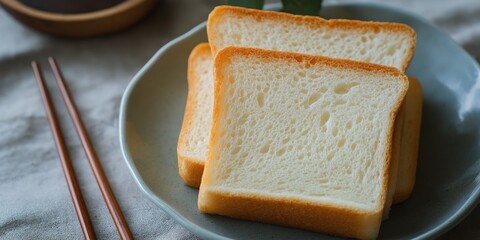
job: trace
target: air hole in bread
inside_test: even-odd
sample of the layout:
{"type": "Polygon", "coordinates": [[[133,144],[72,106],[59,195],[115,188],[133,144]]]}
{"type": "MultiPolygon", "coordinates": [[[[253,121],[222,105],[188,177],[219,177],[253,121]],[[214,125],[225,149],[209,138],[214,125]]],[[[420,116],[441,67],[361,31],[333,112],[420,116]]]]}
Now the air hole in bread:
{"type": "Polygon", "coordinates": [[[346,101],[342,99],[338,99],[334,102],[334,106],[337,106],[342,105],[346,103],[346,101]]]}
{"type": "Polygon", "coordinates": [[[364,180],[364,172],[362,171],[358,171],[357,175],[358,177],[358,181],[361,182],[364,180]]]}
{"type": "Polygon", "coordinates": [[[323,153],[324,148],[324,147],[325,146],[321,145],[317,148],[317,152],[321,153],[322,151],[323,153]]]}
{"type": "Polygon", "coordinates": [[[275,153],[277,156],[278,157],[282,156],[286,151],[286,149],[284,148],[282,148],[275,153]]]}
{"type": "Polygon", "coordinates": [[[336,127],[334,127],[332,131],[332,134],[335,138],[338,134],[339,129],[336,127]]]}
{"type": "Polygon", "coordinates": [[[232,150],[232,154],[235,154],[233,155],[240,153],[238,152],[242,149],[240,147],[236,147],[232,150]]]}
{"type": "Polygon", "coordinates": [[[326,160],[327,159],[329,161],[331,161],[333,158],[335,154],[334,152],[330,152],[327,156],[326,160]]]}
{"type": "Polygon", "coordinates": [[[363,121],[363,117],[359,116],[356,118],[356,123],[358,124],[362,122],[363,121]]]}
{"type": "Polygon", "coordinates": [[[316,102],[320,99],[321,95],[320,93],[314,93],[316,94],[312,94],[303,104],[305,109],[308,109],[309,108],[316,102]]]}
{"type": "Polygon", "coordinates": [[[306,134],[310,131],[307,129],[303,131],[302,130],[301,136],[303,136],[308,135],[306,134]]]}
{"type": "Polygon", "coordinates": [[[264,94],[263,93],[259,93],[257,96],[257,102],[260,107],[264,107],[265,102],[264,98],[264,94]]]}
{"type": "Polygon", "coordinates": [[[266,144],[260,148],[260,152],[263,154],[265,154],[269,151],[270,145],[270,143],[268,143],[266,144]]]}
{"type": "Polygon", "coordinates": [[[243,116],[239,118],[238,123],[240,125],[242,125],[246,123],[248,116],[249,115],[244,114],[243,116]]]}
{"type": "Polygon", "coordinates": [[[321,184],[327,184],[331,181],[327,178],[322,178],[320,179],[319,179],[318,183],[321,184]]]}
{"type": "Polygon", "coordinates": [[[334,92],[338,94],[347,94],[350,90],[352,88],[358,85],[358,83],[352,82],[354,83],[346,84],[340,84],[335,87],[334,92]]]}
{"type": "Polygon", "coordinates": [[[396,50],[397,49],[393,46],[389,47],[387,51],[387,55],[390,56],[394,55],[394,54],[396,50]]]}
{"type": "Polygon", "coordinates": [[[320,126],[323,126],[329,121],[330,117],[330,113],[328,112],[323,112],[320,118],[320,126]]]}

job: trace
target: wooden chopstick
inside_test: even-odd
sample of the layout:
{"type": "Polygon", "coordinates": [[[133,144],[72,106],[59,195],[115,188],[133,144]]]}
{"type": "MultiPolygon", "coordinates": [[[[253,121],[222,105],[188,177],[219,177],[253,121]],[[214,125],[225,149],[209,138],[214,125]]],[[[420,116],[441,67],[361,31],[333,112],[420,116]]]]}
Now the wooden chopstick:
{"type": "Polygon", "coordinates": [[[55,60],[53,57],[49,57],[49,62],[55,76],[56,80],[68,109],[70,115],[74,123],[78,136],[79,136],[90,166],[93,172],[105,202],[112,217],[121,239],[133,239],[131,232],[124,217],[113,193],[108,182],[89,138],[82,121],[78,113],[74,102],[64,81],[63,77],[55,60]]]}
{"type": "Polygon", "coordinates": [[[39,87],[45,109],[47,113],[52,133],[53,134],[63,171],[73,204],[85,239],[95,239],[95,236],[82,194],[81,194],[69,155],[65,145],[64,138],[58,123],[54,106],[52,105],[50,96],[44,82],[43,75],[36,61],[32,61],[32,65],[33,71],[39,87]]]}

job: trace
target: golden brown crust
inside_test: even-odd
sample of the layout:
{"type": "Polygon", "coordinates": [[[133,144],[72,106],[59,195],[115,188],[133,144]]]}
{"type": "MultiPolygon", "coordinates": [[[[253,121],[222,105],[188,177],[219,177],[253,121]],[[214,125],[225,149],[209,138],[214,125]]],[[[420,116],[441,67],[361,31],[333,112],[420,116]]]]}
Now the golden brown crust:
{"type": "MultiPolygon", "coordinates": [[[[393,76],[399,76],[403,78],[407,88],[403,94],[404,96],[408,88],[408,80],[406,76],[396,68],[377,64],[345,59],[340,59],[323,56],[317,56],[291,52],[277,51],[255,48],[238,47],[230,46],[221,50],[214,59],[214,67],[215,83],[217,83],[217,74],[215,70],[218,69],[218,65],[221,63],[227,62],[232,55],[246,55],[244,56],[252,55],[267,59],[281,59],[286,61],[307,62],[311,64],[324,64],[340,69],[352,69],[367,72],[379,72],[393,76]],[[223,52],[221,56],[220,52],[223,52]]],[[[398,105],[400,106],[401,102],[398,105]]]]}
{"type": "Polygon", "coordinates": [[[187,140],[187,136],[191,129],[192,123],[192,117],[195,113],[198,104],[202,104],[196,102],[194,98],[194,91],[196,91],[196,81],[199,77],[195,70],[195,66],[197,63],[197,57],[202,54],[210,54],[210,47],[208,43],[199,43],[192,51],[189,57],[188,64],[188,71],[187,75],[188,83],[188,93],[183,122],[178,141],[177,148],[178,166],[179,174],[187,185],[199,188],[204,167],[204,159],[195,159],[182,155],[183,148],[185,148],[187,140]]]}
{"type": "Polygon", "coordinates": [[[220,49],[215,45],[216,34],[214,27],[215,22],[220,21],[223,16],[227,13],[229,13],[253,17],[258,20],[267,18],[270,19],[276,19],[280,22],[285,21],[293,21],[299,24],[305,24],[314,27],[326,26],[347,29],[365,29],[376,32],[380,29],[395,32],[404,32],[411,37],[412,41],[409,51],[402,65],[401,71],[405,72],[413,56],[416,44],[416,33],[412,28],[404,24],[398,23],[375,22],[371,21],[346,20],[342,19],[333,19],[327,20],[319,17],[295,15],[286,13],[252,9],[230,6],[217,6],[210,14],[208,19],[207,28],[208,38],[211,45],[212,55],[215,56],[220,49]]]}
{"type": "Polygon", "coordinates": [[[214,63],[214,76],[215,81],[214,88],[214,109],[212,134],[210,140],[210,147],[200,189],[198,206],[202,212],[219,214],[251,220],[255,220],[319,231],[327,231],[338,235],[364,238],[376,236],[377,232],[361,233],[369,227],[363,226],[362,222],[371,217],[370,224],[381,221],[382,214],[389,182],[392,150],[392,139],[395,119],[408,87],[408,81],[404,74],[400,73],[396,68],[373,64],[342,59],[338,59],[287,52],[281,52],[259,49],[231,47],[226,47],[216,55],[214,63]],[[378,72],[393,76],[401,77],[404,86],[399,98],[390,115],[385,167],[381,198],[377,209],[372,211],[370,215],[349,209],[341,208],[337,206],[315,205],[306,201],[294,201],[290,199],[280,199],[274,200],[256,196],[239,195],[233,196],[210,191],[208,187],[211,182],[213,173],[209,171],[211,165],[215,164],[212,147],[217,144],[217,131],[220,117],[225,109],[220,108],[220,102],[225,97],[222,91],[222,84],[229,84],[225,79],[225,73],[222,65],[229,62],[233,55],[242,55],[247,56],[251,55],[268,60],[274,59],[287,61],[306,62],[310,64],[325,64],[329,66],[344,69],[353,69],[370,72],[378,72]],[[259,211],[251,211],[255,208],[259,211]]]}
{"type": "Polygon", "coordinates": [[[389,181],[387,199],[385,203],[383,216],[383,220],[387,220],[394,197],[397,193],[396,185],[400,179],[399,171],[399,167],[401,159],[401,146],[403,134],[404,119],[405,113],[405,99],[401,105],[396,117],[393,131],[392,150],[392,155],[389,181]]]}
{"type": "Polygon", "coordinates": [[[204,168],[204,162],[202,161],[198,161],[194,159],[185,157],[178,155],[178,163],[179,173],[184,182],[189,186],[196,188],[200,188],[201,179],[203,174],[204,168]]]}
{"type": "Polygon", "coordinates": [[[403,146],[402,159],[407,160],[407,164],[406,168],[399,169],[399,179],[393,200],[394,204],[402,202],[410,196],[415,184],[416,172],[420,134],[422,111],[422,105],[423,99],[421,86],[417,79],[413,77],[409,77],[410,86],[405,100],[406,105],[405,120],[403,136],[406,140],[401,143],[407,145],[403,146]]]}
{"type": "Polygon", "coordinates": [[[336,206],[323,205],[294,199],[283,198],[285,199],[262,197],[255,195],[246,195],[207,190],[200,190],[199,198],[208,198],[208,205],[204,205],[199,200],[199,211],[211,214],[219,214],[241,219],[250,220],[315,231],[328,233],[339,236],[368,239],[379,234],[369,226],[367,222],[374,225],[380,221],[381,212],[365,212],[339,208],[336,206]]]}

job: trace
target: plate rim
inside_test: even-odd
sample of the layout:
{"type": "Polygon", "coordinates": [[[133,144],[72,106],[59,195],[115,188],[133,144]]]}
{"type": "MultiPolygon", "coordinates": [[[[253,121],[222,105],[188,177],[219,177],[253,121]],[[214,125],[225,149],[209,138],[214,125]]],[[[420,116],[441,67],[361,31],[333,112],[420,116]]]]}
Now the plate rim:
{"type": "MultiPolygon", "coordinates": [[[[215,239],[230,239],[202,227],[198,226],[185,217],[180,214],[161,199],[147,186],[136,167],[128,149],[126,139],[126,127],[127,105],[134,88],[144,75],[164,53],[173,46],[183,41],[195,33],[206,27],[206,20],[192,28],[192,29],[172,40],[160,48],[134,76],[127,86],[121,100],[119,116],[119,138],[122,154],[130,172],[137,184],[147,197],[173,218],[177,222],[197,236],[202,238],[215,239]]],[[[425,24],[443,34],[449,42],[458,46],[461,53],[465,55],[472,62],[480,73],[480,68],[479,64],[466,50],[453,40],[451,36],[422,16],[416,13],[411,12],[393,5],[381,2],[349,2],[339,3],[330,3],[324,4],[324,7],[354,7],[363,6],[381,8],[396,12],[414,19],[425,24]]],[[[475,208],[480,202],[480,187],[476,187],[471,193],[468,198],[460,208],[453,214],[448,217],[445,221],[420,235],[417,236],[413,239],[418,239],[435,238],[450,230],[466,218],[475,208]]],[[[264,7],[269,10],[280,9],[281,4],[269,4],[264,7]]]]}

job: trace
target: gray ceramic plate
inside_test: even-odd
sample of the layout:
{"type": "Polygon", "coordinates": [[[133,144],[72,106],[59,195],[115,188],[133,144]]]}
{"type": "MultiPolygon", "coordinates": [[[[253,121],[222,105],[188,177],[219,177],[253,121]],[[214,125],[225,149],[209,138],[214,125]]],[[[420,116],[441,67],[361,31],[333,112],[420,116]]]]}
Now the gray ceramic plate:
{"type": "MultiPolygon", "coordinates": [[[[392,208],[390,219],[381,225],[380,239],[421,238],[433,238],[448,230],[464,218],[478,203],[480,191],[480,81],[478,65],[467,53],[446,35],[420,17],[388,6],[373,4],[342,4],[325,6],[321,12],[321,17],[400,22],[413,26],[417,33],[417,49],[407,74],[419,77],[424,91],[424,104],[417,181],[413,194],[409,200],[392,208]]],[[[133,79],[123,96],[120,117],[120,139],[124,157],[139,186],[149,198],[185,227],[200,237],[210,239],[334,239],[331,237],[317,233],[217,216],[206,216],[197,211],[197,190],[185,186],[177,173],[176,143],[182,122],[187,91],[186,71],[188,55],[194,46],[207,40],[204,23],[161,48],[133,79]]]]}

